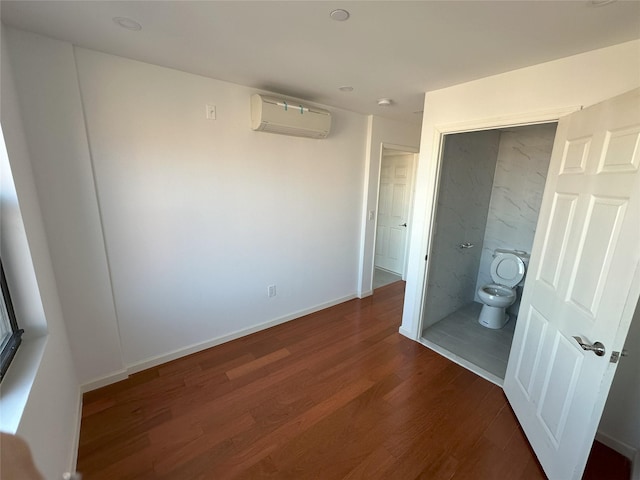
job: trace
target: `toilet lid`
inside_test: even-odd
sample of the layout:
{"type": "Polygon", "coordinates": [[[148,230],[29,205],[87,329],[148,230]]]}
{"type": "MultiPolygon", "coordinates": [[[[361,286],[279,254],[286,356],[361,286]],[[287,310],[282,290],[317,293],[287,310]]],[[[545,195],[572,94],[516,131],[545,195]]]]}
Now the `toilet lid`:
{"type": "Polygon", "coordinates": [[[496,257],[491,264],[491,277],[495,283],[512,288],[521,282],[525,274],[525,265],[521,258],[515,255],[509,254],[504,254],[496,257]]]}

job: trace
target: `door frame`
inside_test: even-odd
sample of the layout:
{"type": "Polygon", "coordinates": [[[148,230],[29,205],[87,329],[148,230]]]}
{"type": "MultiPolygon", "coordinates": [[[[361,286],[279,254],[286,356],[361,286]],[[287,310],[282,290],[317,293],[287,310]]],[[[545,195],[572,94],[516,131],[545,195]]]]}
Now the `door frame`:
{"type": "Polygon", "coordinates": [[[384,158],[384,154],[390,150],[394,152],[398,155],[412,155],[411,168],[409,172],[409,198],[407,202],[407,227],[406,236],[404,244],[404,259],[402,263],[402,280],[407,280],[407,268],[409,264],[409,240],[411,237],[411,230],[412,224],[411,219],[413,215],[413,204],[416,181],[416,168],[418,164],[418,149],[401,145],[397,145],[384,142],[380,144],[380,160],[378,163],[378,185],[376,203],[376,215],[374,220],[373,239],[373,268],[371,272],[372,279],[376,268],[376,243],[378,236],[378,214],[380,211],[380,187],[382,183],[381,172],[382,174],[382,162],[384,158]]]}
{"type": "Polygon", "coordinates": [[[415,181],[418,159],[419,150],[411,147],[382,142],[380,146],[380,152],[378,164],[378,181],[376,193],[376,212],[374,220],[372,263],[371,279],[375,272],[375,262],[378,220],[379,206],[380,198],[382,163],[385,152],[390,150],[398,153],[398,155],[405,154],[413,156],[411,168],[409,187],[409,195],[407,217],[407,226],[404,250],[404,257],[401,276],[402,280],[406,280],[408,264],[409,247],[412,229],[412,222],[415,187],[415,181]]]}
{"type": "Polygon", "coordinates": [[[434,125],[434,140],[431,158],[437,159],[429,167],[428,177],[429,193],[427,200],[427,209],[428,215],[426,220],[422,238],[426,244],[425,261],[421,273],[419,281],[421,285],[418,306],[415,310],[418,316],[413,323],[414,331],[410,332],[400,329],[400,333],[419,342],[422,336],[424,311],[426,298],[426,291],[428,284],[428,274],[430,263],[432,240],[434,233],[434,222],[437,211],[437,205],[440,177],[443,161],[445,135],[523,126],[556,122],[562,117],[580,110],[583,106],[568,106],[544,111],[481,119],[444,125],[434,125]]]}

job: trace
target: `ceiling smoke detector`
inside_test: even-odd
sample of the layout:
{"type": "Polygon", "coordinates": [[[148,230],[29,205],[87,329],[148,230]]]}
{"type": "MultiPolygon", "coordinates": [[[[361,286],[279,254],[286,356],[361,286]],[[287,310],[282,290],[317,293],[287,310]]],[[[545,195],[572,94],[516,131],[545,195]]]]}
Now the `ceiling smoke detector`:
{"type": "Polygon", "coordinates": [[[377,101],[378,106],[386,107],[392,105],[393,101],[391,99],[387,98],[382,98],[377,101]]]}
{"type": "Polygon", "coordinates": [[[346,10],[342,9],[336,9],[330,12],[330,18],[336,21],[345,21],[350,17],[350,13],[346,10]]]}
{"type": "Polygon", "coordinates": [[[142,29],[142,25],[138,22],[130,18],[124,17],[114,17],[113,20],[116,24],[126,29],[134,31],[139,31],[142,29]]]}

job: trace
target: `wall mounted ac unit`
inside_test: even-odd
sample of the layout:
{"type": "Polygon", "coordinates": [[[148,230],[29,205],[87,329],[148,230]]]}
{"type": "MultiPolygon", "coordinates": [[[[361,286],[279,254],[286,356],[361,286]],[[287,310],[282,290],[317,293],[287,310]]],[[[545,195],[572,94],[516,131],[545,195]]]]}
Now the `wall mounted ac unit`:
{"type": "Polygon", "coordinates": [[[326,138],[329,134],[331,123],[331,115],[329,111],[308,105],[304,105],[292,100],[258,94],[254,94],[251,98],[251,121],[253,130],[320,139],[326,138]]]}

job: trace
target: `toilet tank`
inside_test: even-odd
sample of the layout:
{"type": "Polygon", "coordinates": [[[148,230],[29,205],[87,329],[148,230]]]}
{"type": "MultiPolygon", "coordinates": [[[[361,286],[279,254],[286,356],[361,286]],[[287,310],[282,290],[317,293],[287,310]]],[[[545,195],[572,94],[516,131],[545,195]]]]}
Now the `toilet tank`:
{"type": "Polygon", "coordinates": [[[495,249],[493,256],[494,258],[502,254],[512,254],[518,256],[522,260],[526,267],[528,267],[530,256],[530,254],[524,251],[520,250],[499,249],[495,249]]]}

